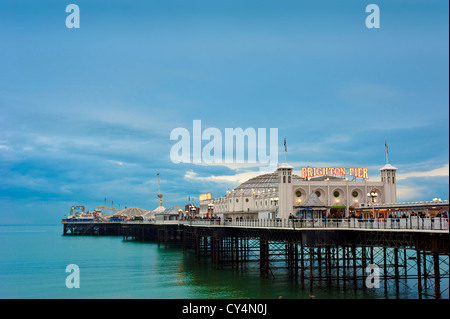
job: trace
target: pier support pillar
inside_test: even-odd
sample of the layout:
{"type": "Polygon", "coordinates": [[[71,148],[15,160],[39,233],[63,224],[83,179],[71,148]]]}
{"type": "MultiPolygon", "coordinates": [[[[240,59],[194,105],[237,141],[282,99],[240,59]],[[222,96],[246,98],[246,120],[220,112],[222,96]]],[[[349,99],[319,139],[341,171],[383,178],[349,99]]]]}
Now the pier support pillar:
{"type": "Polygon", "coordinates": [[[397,298],[399,295],[399,267],[398,252],[398,248],[394,248],[394,276],[396,288],[396,292],[397,298]]]}
{"type": "Polygon", "coordinates": [[[422,299],[422,284],[421,267],[421,254],[419,250],[418,249],[416,253],[417,269],[417,273],[418,289],[418,293],[419,299],[422,299]]]}
{"type": "Polygon", "coordinates": [[[269,244],[267,240],[261,239],[260,240],[260,276],[266,277],[267,278],[268,277],[269,265],[269,244]]]}
{"type": "Polygon", "coordinates": [[[439,259],[439,254],[436,252],[434,252],[433,255],[434,270],[435,292],[435,298],[440,299],[440,278],[439,259]]]}
{"type": "Polygon", "coordinates": [[[314,259],[314,247],[309,247],[309,273],[309,291],[312,295],[313,291],[313,281],[314,277],[313,273],[314,259]]]}
{"type": "Polygon", "coordinates": [[[301,257],[300,255],[301,265],[301,270],[300,275],[302,287],[303,289],[304,279],[304,270],[305,266],[304,261],[304,246],[302,245],[300,246],[301,252],[300,250],[301,257]]]}

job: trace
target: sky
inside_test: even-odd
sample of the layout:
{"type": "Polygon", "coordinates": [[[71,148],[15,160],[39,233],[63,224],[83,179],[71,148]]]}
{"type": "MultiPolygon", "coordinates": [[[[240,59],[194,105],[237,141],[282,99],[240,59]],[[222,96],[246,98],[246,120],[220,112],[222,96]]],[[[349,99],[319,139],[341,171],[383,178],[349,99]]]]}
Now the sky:
{"type": "Polygon", "coordinates": [[[99,205],[142,208],[152,210],[159,206],[157,172],[161,178],[161,190],[165,207],[187,204],[189,197],[198,201],[199,194],[211,192],[213,197],[220,197],[246,180],[262,173],[259,163],[174,163],[169,155],[176,141],[169,138],[175,128],[185,128],[193,136],[193,120],[201,120],[202,129],[217,128],[224,136],[225,128],[276,128],[278,132],[278,162],[284,162],[284,136],[287,142],[287,160],[298,174],[302,166],[328,167],[368,167],[370,180],[380,180],[379,170],[386,162],[385,140],[388,145],[389,163],[398,168],[398,202],[449,199],[449,2],[444,0],[374,1],[225,0],[105,1],[96,0],[48,1],[0,0],[0,224],[58,224],[72,205],[85,205],[90,211],[99,205]],[[65,7],[71,3],[77,4],[80,11],[80,28],[67,28],[65,7]],[[379,6],[380,28],[366,28],[366,6],[373,3],[379,6]]]}

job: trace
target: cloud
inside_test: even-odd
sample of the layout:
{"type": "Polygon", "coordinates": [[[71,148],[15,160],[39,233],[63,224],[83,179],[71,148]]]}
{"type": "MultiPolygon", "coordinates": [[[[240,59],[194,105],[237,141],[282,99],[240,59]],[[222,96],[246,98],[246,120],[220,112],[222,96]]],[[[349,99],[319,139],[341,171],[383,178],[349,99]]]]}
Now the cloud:
{"type": "Polygon", "coordinates": [[[408,165],[411,171],[404,173],[397,173],[397,197],[399,202],[406,201],[429,200],[435,197],[441,197],[443,198],[448,197],[448,187],[449,165],[448,163],[436,168],[432,168],[433,162],[422,162],[408,165]],[[423,167],[423,171],[419,169],[423,167]]]}
{"type": "Polygon", "coordinates": [[[397,197],[400,202],[405,201],[415,200],[416,199],[421,198],[424,196],[424,192],[428,189],[426,187],[418,186],[417,185],[401,186],[397,185],[397,197]]]}
{"type": "Polygon", "coordinates": [[[121,161],[112,160],[108,160],[108,162],[121,166],[136,166],[136,164],[134,163],[129,163],[121,161]]]}
{"type": "Polygon", "coordinates": [[[448,163],[443,166],[439,168],[432,169],[427,171],[415,171],[407,173],[399,174],[397,174],[397,180],[404,180],[410,178],[417,178],[438,177],[448,177],[449,175],[449,165],[448,163]]]}
{"type": "Polygon", "coordinates": [[[187,171],[184,177],[185,179],[198,181],[203,182],[212,182],[230,184],[236,184],[236,186],[256,176],[260,175],[260,171],[253,171],[240,173],[232,175],[221,175],[199,176],[195,171],[189,170],[191,171],[187,171]]]}

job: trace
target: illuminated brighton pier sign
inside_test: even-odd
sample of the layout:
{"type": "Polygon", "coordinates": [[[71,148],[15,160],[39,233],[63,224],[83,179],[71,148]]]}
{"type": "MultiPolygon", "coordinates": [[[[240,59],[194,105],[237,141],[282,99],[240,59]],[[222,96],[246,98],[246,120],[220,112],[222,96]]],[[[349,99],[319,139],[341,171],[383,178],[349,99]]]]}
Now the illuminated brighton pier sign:
{"type": "Polygon", "coordinates": [[[310,167],[301,167],[301,178],[308,178],[317,176],[334,175],[346,175],[365,179],[369,179],[368,172],[368,168],[344,168],[338,167],[334,168],[320,167],[322,168],[310,167]]]}
{"type": "Polygon", "coordinates": [[[200,201],[208,200],[212,198],[211,196],[211,192],[207,192],[209,193],[202,194],[201,193],[199,197],[200,201]]]}

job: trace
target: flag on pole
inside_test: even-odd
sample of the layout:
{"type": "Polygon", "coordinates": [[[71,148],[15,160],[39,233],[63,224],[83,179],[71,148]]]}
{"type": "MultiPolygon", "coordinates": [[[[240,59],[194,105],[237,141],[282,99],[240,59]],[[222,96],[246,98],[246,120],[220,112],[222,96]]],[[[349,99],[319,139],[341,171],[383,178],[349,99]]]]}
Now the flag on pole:
{"type": "Polygon", "coordinates": [[[287,152],[287,146],[286,142],[286,138],[285,136],[284,141],[285,152],[287,152]]]}

